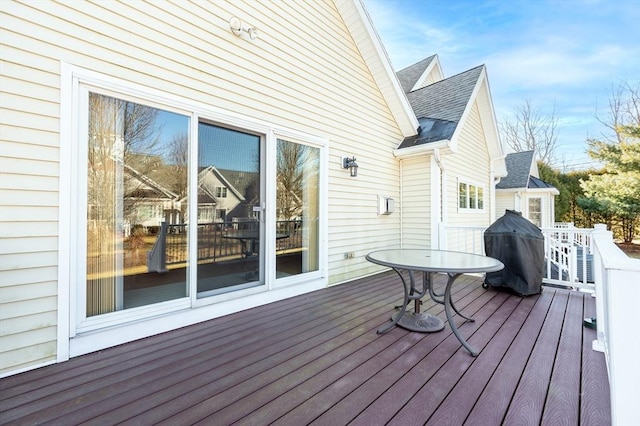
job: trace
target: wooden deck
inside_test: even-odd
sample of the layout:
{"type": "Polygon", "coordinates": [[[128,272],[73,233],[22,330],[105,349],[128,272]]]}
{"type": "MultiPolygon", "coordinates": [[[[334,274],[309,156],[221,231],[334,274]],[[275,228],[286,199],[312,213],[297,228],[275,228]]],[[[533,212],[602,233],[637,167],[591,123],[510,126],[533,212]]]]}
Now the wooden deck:
{"type": "MultiPolygon", "coordinates": [[[[481,352],[475,359],[469,355],[448,328],[433,334],[412,333],[397,327],[380,336],[375,330],[386,322],[403,293],[396,274],[383,274],[263,306],[2,379],[0,383],[1,412],[0,424],[151,424],[184,425],[197,423],[216,425],[238,424],[327,425],[431,424],[436,425],[526,425],[531,424],[610,425],[609,387],[603,354],[591,350],[595,332],[582,326],[583,317],[594,316],[594,300],[590,295],[545,287],[540,296],[519,297],[503,291],[481,289],[479,278],[461,277],[454,296],[461,311],[474,316],[476,322],[457,323],[462,334],[481,352]]],[[[426,300],[422,309],[444,317],[441,306],[426,300]]]]}

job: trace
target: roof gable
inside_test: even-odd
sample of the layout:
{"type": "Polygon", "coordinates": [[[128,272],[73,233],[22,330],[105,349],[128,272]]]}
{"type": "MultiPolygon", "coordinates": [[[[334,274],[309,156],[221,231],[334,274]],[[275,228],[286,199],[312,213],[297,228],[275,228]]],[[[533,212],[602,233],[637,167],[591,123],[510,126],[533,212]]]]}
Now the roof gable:
{"type": "Polygon", "coordinates": [[[484,66],[480,66],[406,94],[420,124],[419,133],[416,137],[405,139],[398,149],[443,140],[451,140],[471,100],[484,66]]]}
{"type": "Polygon", "coordinates": [[[437,148],[447,148],[454,152],[457,151],[457,139],[472,108],[476,103],[482,122],[482,129],[495,176],[504,176],[506,172],[504,157],[499,137],[485,66],[482,65],[411,92],[407,96],[421,126],[418,130],[418,135],[405,138],[396,151],[396,156],[411,155],[418,155],[422,152],[437,148]]]}
{"type": "Polygon", "coordinates": [[[459,122],[470,100],[472,94],[478,82],[480,75],[484,66],[480,66],[467,71],[432,84],[421,89],[412,92],[408,94],[408,98],[416,116],[455,122],[459,122]]]}
{"type": "Polygon", "coordinates": [[[131,176],[139,184],[135,184],[129,180],[126,190],[129,194],[127,196],[156,198],[177,199],[178,195],[163,186],[156,181],[134,169],[134,168],[127,164],[122,164],[125,172],[131,176]]]}
{"type": "Polygon", "coordinates": [[[501,179],[499,183],[496,185],[496,189],[539,189],[548,190],[553,194],[559,194],[559,191],[552,185],[538,178],[538,169],[535,160],[535,150],[525,151],[507,154],[505,160],[507,171],[507,175],[501,179]]]}
{"type": "Polygon", "coordinates": [[[527,188],[531,174],[533,160],[534,158],[534,150],[526,151],[508,154],[505,159],[507,171],[507,176],[503,177],[500,182],[495,187],[499,189],[522,188],[527,188]]]}
{"type": "Polygon", "coordinates": [[[405,93],[408,93],[419,89],[444,79],[444,75],[441,68],[438,56],[434,55],[399,71],[396,74],[405,93]]]}

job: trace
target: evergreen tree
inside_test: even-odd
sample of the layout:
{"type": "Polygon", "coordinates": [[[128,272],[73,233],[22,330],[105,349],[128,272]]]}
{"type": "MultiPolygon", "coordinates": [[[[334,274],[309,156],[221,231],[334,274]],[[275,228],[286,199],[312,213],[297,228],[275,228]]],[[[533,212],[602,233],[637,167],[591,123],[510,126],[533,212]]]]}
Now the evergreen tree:
{"type": "Polygon", "coordinates": [[[589,148],[588,153],[591,157],[605,164],[604,173],[597,175],[592,175],[587,179],[581,181],[581,186],[584,191],[585,196],[578,200],[580,207],[591,214],[596,214],[610,220],[611,224],[617,227],[614,232],[626,242],[631,242],[634,238],[640,214],[640,126],[620,126],[616,127],[619,142],[609,142],[593,139],[588,141],[589,148]]]}

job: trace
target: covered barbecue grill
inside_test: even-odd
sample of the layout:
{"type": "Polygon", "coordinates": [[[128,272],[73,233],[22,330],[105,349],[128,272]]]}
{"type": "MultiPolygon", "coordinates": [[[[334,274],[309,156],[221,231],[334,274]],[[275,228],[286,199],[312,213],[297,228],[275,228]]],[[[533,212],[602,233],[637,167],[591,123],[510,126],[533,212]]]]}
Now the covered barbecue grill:
{"type": "Polygon", "coordinates": [[[537,294],[541,292],[542,281],[544,270],[544,237],[540,229],[516,211],[506,210],[506,214],[494,222],[484,233],[484,242],[486,255],[500,260],[505,266],[501,271],[486,274],[484,287],[507,287],[521,295],[537,294]]]}

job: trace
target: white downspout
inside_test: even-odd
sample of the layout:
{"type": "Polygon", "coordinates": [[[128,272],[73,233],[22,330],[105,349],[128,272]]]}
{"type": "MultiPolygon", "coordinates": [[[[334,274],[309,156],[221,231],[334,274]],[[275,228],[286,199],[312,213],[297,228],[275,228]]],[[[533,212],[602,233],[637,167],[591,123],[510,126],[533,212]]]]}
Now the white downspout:
{"type": "Polygon", "coordinates": [[[437,231],[434,239],[432,236],[432,247],[439,249],[446,248],[446,235],[444,231],[444,227],[446,219],[446,173],[441,156],[440,149],[438,148],[433,150],[434,155],[434,159],[439,169],[438,181],[436,186],[437,196],[432,198],[437,202],[437,213],[435,230],[437,231]]]}
{"type": "Polygon", "coordinates": [[[404,210],[404,192],[403,175],[404,177],[403,170],[403,162],[404,162],[401,158],[399,161],[399,172],[400,174],[399,179],[399,183],[400,211],[399,215],[400,225],[400,247],[404,249],[404,218],[403,214],[404,210]]]}
{"type": "Polygon", "coordinates": [[[496,196],[495,198],[496,191],[495,187],[497,183],[495,176],[494,164],[495,160],[490,161],[491,167],[490,166],[489,184],[489,189],[490,203],[489,201],[490,209],[490,223],[494,222],[496,218],[496,196]]]}

